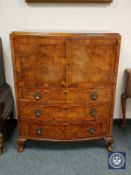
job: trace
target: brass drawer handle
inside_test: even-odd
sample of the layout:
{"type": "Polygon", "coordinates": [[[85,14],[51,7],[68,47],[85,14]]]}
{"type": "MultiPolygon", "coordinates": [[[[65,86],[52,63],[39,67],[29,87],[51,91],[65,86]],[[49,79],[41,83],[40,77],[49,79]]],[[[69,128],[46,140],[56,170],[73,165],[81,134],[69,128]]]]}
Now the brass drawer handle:
{"type": "Polygon", "coordinates": [[[96,130],[95,128],[89,128],[88,131],[90,134],[95,134],[96,130]]]}
{"type": "Polygon", "coordinates": [[[93,117],[97,117],[96,116],[97,113],[95,108],[90,111],[90,115],[93,117]]]}
{"type": "Polygon", "coordinates": [[[37,101],[39,101],[42,97],[40,93],[35,93],[34,95],[34,99],[37,101]]]}
{"type": "Polygon", "coordinates": [[[36,133],[36,134],[41,135],[43,132],[42,128],[37,128],[35,129],[36,133]]]}
{"type": "Polygon", "coordinates": [[[92,93],[90,96],[90,97],[94,102],[97,98],[97,93],[92,93]]]}
{"type": "Polygon", "coordinates": [[[40,117],[42,115],[42,111],[40,110],[35,110],[34,112],[37,117],[40,117]]]}

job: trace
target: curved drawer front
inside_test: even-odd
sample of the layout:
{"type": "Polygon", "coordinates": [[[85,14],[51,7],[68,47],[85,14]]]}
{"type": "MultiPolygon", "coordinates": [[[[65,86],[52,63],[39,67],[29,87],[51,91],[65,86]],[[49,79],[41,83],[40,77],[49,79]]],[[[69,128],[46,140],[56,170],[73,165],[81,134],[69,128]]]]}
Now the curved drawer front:
{"type": "Polygon", "coordinates": [[[20,114],[19,115],[20,119],[29,119],[45,121],[104,121],[110,119],[110,117],[111,105],[107,103],[103,104],[102,103],[98,105],[86,106],[54,106],[48,106],[50,107],[40,105],[24,104],[20,104],[19,107],[20,114]]]}
{"type": "Polygon", "coordinates": [[[53,102],[53,104],[62,103],[66,101],[66,96],[64,92],[60,91],[56,91],[44,92],[40,90],[29,90],[31,91],[27,90],[20,90],[19,93],[19,101],[29,102],[38,103],[38,104],[40,103],[44,103],[46,105],[52,104],[53,102]]]}
{"type": "Polygon", "coordinates": [[[102,90],[97,90],[79,91],[50,91],[46,92],[38,90],[19,90],[19,101],[28,102],[42,103],[46,105],[61,104],[65,103],[72,104],[77,104],[81,105],[86,104],[104,102],[111,101],[112,99],[112,89],[100,89],[102,90]]]}
{"type": "Polygon", "coordinates": [[[93,124],[94,123],[82,124],[59,124],[59,126],[57,122],[57,124],[46,124],[39,122],[31,122],[30,120],[29,124],[27,121],[21,121],[20,124],[20,135],[31,139],[56,140],[66,141],[75,140],[86,140],[95,138],[99,137],[98,138],[102,137],[107,136],[108,132],[108,124],[107,122],[103,123],[99,123],[93,124]]]}
{"type": "Polygon", "coordinates": [[[112,97],[112,89],[99,89],[101,90],[96,90],[80,91],[69,91],[67,100],[69,103],[78,104],[76,103],[81,104],[89,104],[93,103],[92,104],[96,103],[103,102],[111,101],[112,97]]]}

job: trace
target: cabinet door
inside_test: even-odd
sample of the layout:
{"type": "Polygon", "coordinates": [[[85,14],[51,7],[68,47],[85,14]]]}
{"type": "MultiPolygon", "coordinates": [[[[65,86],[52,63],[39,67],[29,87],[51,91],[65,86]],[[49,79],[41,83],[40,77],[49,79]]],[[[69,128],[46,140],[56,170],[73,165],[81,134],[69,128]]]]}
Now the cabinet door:
{"type": "Polygon", "coordinates": [[[69,61],[68,66],[69,66],[68,71],[68,86],[71,88],[102,88],[111,86],[113,82],[114,69],[115,61],[115,52],[116,48],[115,45],[116,41],[113,39],[109,39],[101,38],[97,37],[96,39],[94,38],[88,38],[82,39],[76,38],[78,39],[72,39],[68,40],[67,47],[67,53],[69,61]]]}
{"type": "Polygon", "coordinates": [[[49,89],[62,88],[62,83],[65,82],[66,74],[66,64],[65,66],[66,53],[65,49],[66,47],[66,43],[64,39],[53,38],[43,37],[28,37],[30,36],[22,37],[24,36],[15,39],[15,56],[16,66],[18,81],[18,85],[22,88],[42,88],[49,89]]]}

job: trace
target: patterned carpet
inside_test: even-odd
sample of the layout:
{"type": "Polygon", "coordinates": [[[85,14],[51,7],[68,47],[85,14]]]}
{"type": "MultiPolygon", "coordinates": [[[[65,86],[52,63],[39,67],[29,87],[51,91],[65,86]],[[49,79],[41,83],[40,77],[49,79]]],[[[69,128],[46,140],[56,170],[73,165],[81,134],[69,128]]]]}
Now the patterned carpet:
{"type": "Polygon", "coordinates": [[[113,151],[119,151],[126,152],[127,159],[126,162],[126,170],[108,170],[108,153],[105,147],[105,143],[103,140],[93,141],[65,143],[46,142],[34,141],[29,141],[27,142],[25,151],[23,153],[19,153],[16,151],[17,147],[16,140],[18,134],[16,129],[12,135],[6,143],[4,153],[0,158],[0,175],[131,175],[131,125],[127,125],[125,129],[123,129],[115,125],[113,131],[113,136],[115,141],[113,145],[113,151]]]}

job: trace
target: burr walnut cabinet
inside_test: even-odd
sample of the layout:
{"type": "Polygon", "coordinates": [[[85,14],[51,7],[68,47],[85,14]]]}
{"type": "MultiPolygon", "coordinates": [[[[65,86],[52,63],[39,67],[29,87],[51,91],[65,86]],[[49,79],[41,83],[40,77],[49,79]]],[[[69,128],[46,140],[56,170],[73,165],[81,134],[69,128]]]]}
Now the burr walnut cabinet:
{"type": "Polygon", "coordinates": [[[20,32],[13,32],[10,36],[15,85],[18,117],[18,129],[19,127],[18,148],[19,152],[23,151],[25,141],[29,139],[33,140],[66,141],[77,141],[97,139],[104,139],[108,150],[112,150],[111,146],[113,142],[112,135],[112,125],[114,105],[115,93],[120,45],[120,35],[116,33],[101,33],[97,34],[85,33],[54,33],[20,32]]]}

